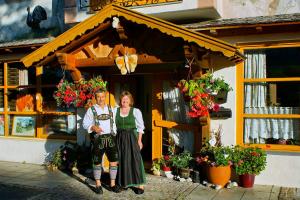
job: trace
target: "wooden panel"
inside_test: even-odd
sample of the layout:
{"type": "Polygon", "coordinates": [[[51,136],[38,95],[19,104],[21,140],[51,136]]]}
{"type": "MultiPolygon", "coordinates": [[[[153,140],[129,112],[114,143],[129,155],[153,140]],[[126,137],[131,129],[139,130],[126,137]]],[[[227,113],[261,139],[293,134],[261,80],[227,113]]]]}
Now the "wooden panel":
{"type": "Polygon", "coordinates": [[[7,78],[8,64],[6,63],[4,63],[4,87],[5,85],[4,90],[4,114],[5,112],[4,120],[4,124],[5,128],[4,131],[4,135],[7,136],[9,135],[9,119],[7,114],[8,108],[7,110],[8,106],[8,99],[7,95],[8,89],[6,88],[7,84],[7,78]]]}
{"type": "Polygon", "coordinates": [[[236,129],[236,144],[241,145],[243,144],[243,115],[244,105],[243,107],[244,99],[244,86],[243,82],[244,72],[244,63],[241,63],[236,66],[236,80],[237,78],[236,87],[236,129]]]}
{"type": "Polygon", "coordinates": [[[162,82],[161,80],[157,80],[153,83],[152,98],[152,160],[158,158],[160,158],[162,155],[162,128],[160,127],[155,126],[155,121],[159,121],[162,120],[162,110],[163,106],[162,97],[162,82]]]}
{"type": "MultiPolygon", "coordinates": [[[[41,66],[37,66],[36,69],[36,82],[37,86],[36,91],[36,111],[42,111],[42,100],[41,89],[41,85],[42,81],[41,80],[41,76],[43,73],[43,67],[41,66]]],[[[41,137],[42,137],[43,131],[43,127],[41,115],[38,115],[36,118],[36,134],[38,138],[41,137]]]]}

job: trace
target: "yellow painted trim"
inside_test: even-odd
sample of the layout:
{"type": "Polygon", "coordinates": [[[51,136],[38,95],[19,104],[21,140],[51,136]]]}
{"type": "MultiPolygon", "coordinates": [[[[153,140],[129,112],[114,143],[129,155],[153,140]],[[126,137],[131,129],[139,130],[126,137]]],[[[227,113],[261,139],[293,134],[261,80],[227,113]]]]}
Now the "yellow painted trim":
{"type": "Polygon", "coordinates": [[[291,41],[268,41],[252,43],[239,43],[238,42],[237,47],[245,49],[261,49],[276,48],[280,48],[295,47],[300,45],[300,41],[298,39],[298,41],[293,40],[291,41]]]}
{"type": "Polygon", "coordinates": [[[201,31],[214,29],[216,30],[233,29],[250,28],[255,28],[259,26],[260,27],[270,27],[286,25],[295,25],[300,24],[299,22],[283,22],[279,23],[274,23],[262,24],[258,23],[253,25],[236,25],[218,26],[204,27],[200,28],[196,28],[193,30],[201,31]]]}
{"type": "Polygon", "coordinates": [[[300,115],[292,114],[243,114],[242,116],[245,118],[290,118],[295,119],[300,118],[300,115]]]}
{"type": "Polygon", "coordinates": [[[287,145],[271,144],[245,144],[240,146],[250,147],[248,146],[253,147],[258,147],[263,149],[267,151],[278,151],[283,152],[281,151],[290,152],[300,152],[300,146],[296,145],[287,145]]]}
{"type": "MultiPolygon", "coordinates": [[[[244,85],[243,81],[244,73],[244,62],[243,62],[236,65],[236,144],[241,145],[243,144],[243,116],[244,104],[243,106],[244,98],[244,85]]],[[[243,49],[240,49],[241,52],[243,52],[243,49]]]]}
{"type": "Polygon", "coordinates": [[[243,82],[251,83],[264,82],[285,82],[300,81],[300,77],[290,77],[286,78],[268,78],[252,79],[244,79],[243,82]]]}
{"type": "Polygon", "coordinates": [[[152,146],[152,160],[158,158],[160,158],[162,155],[162,128],[157,126],[155,126],[155,121],[160,120],[162,120],[162,111],[163,107],[162,96],[162,80],[158,80],[153,82],[152,99],[152,146]]]}
{"type": "Polygon", "coordinates": [[[195,126],[190,124],[179,124],[175,122],[171,121],[161,120],[154,120],[154,125],[158,127],[171,128],[181,129],[188,130],[193,130],[197,128],[199,128],[200,124],[199,126],[195,126]]]}
{"type": "Polygon", "coordinates": [[[8,111],[8,91],[7,87],[8,79],[7,77],[8,73],[8,63],[4,63],[4,71],[3,69],[4,77],[4,98],[3,96],[4,100],[4,134],[5,136],[9,136],[9,121],[7,113],[8,111]]]}
{"type": "MultiPolygon", "coordinates": [[[[36,87],[36,111],[41,112],[42,112],[42,106],[41,83],[42,83],[41,76],[43,73],[43,67],[41,66],[37,66],[36,69],[36,87]]],[[[43,127],[41,115],[38,115],[36,118],[36,135],[38,138],[42,137],[43,131],[43,127]]]]}
{"type": "Polygon", "coordinates": [[[223,41],[188,29],[160,19],[139,13],[135,11],[127,9],[117,5],[111,4],[92,16],[60,35],[52,41],[44,45],[35,51],[21,59],[21,62],[27,67],[31,66],[35,63],[40,61],[45,58],[50,54],[58,50],[58,48],[66,45],[77,38],[85,34],[89,30],[91,30],[103,23],[106,19],[111,18],[114,16],[123,17],[126,19],[139,24],[143,24],[147,26],[152,29],[157,29],[164,33],[177,37],[183,38],[186,42],[193,42],[199,45],[199,46],[215,52],[222,52],[225,57],[232,58],[239,58],[240,61],[244,59],[243,55],[238,52],[235,46],[223,41]]]}
{"type": "MultiPolygon", "coordinates": [[[[290,145],[268,144],[244,144],[243,137],[244,118],[278,118],[299,119],[300,115],[286,115],[278,114],[274,115],[262,114],[244,114],[244,83],[267,82],[275,82],[296,81],[300,81],[300,77],[278,78],[254,79],[244,79],[244,62],[236,65],[236,101],[237,109],[236,116],[237,114],[236,125],[236,143],[243,146],[256,146],[264,149],[268,151],[300,152],[300,146],[296,145],[290,145]]],[[[300,42],[284,43],[276,42],[276,45],[272,45],[266,46],[266,44],[262,43],[251,45],[252,44],[242,45],[239,46],[242,53],[246,50],[268,48],[272,48],[295,47],[300,47],[300,42]]]]}

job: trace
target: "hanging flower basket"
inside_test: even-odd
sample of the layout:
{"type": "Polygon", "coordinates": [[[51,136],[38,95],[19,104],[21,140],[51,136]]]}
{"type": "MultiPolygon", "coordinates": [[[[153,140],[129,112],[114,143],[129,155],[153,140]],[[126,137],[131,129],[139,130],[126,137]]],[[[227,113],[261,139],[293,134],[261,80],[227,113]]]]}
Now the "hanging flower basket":
{"type": "Polygon", "coordinates": [[[77,107],[83,107],[83,106],[91,104],[91,102],[94,97],[94,93],[98,90],[100,89],[106,91],[106,88],[107,82],[102,80],[101,76],[97,76],[97,77],[91,79],[87,81],[85,80],[80,81],[78,84],[75,84],[62,79],[57,86],[57,90],[54,92],[53,96],[56,101],[58,107],[68,107],[72,106],[77,107]]]}
{"type": "Polygon", "coordinates": [[[227,102],[227,99],[228,91],[222,90],[221,89],[218,93],[214,94],[212,94],[212,96],[214,100],[214,102],[218,104],[222,104],[227,102]]]}
{"type": "Polygon", "coordinates": [[[183,94],[184,95],[184,99],[189,101],[190,110],[188,113],[189,116],[194,118],[199,117],[208,116],[210,111],[219,111],[219,104],[226,102],[228,90],[229,91],[233,89],[221,78],[213,78],[213,74],[208,73],[197,79],[185,80],[179,80],[178,87],[183,94]]]}

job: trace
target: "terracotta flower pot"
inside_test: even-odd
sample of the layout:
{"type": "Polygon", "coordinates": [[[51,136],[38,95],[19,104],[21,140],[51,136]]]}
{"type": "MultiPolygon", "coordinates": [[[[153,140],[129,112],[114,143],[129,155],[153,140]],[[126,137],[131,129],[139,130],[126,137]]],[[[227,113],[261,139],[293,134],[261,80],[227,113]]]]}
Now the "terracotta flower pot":
{"type": "Polygon", "coordinates": [[[230,179],[231,175],[231,170],[230,165],[226,166],[217,166],[219,167],[211,166],[207,166],[207,174],[208,182],[213,183],[211,184],[219,185],[223,187],[227,184],[230,179]]]}
{"type": "Polygon", "coordinates": [[[253,174],[242,174],[244,175],[239,175],[239,180],[241,188],[242,187],[249,188],[253,187],[255,179],[255,175],[253,174]]]}

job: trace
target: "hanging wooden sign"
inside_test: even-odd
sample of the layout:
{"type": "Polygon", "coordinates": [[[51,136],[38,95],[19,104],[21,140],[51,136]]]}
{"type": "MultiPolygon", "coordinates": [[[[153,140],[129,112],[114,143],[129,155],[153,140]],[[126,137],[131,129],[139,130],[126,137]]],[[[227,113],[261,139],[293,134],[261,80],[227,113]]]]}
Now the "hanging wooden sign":
{"type": "Polygon", "coordinates": [[[90,0],[89,6],[87,6],[92,8],[92,10],[98,10],[107,5],[111,3],[114,3],[118,5],[126,7],[137,6],[142,6],[158,4],[169,3],[182,2],[182,0],[90,0]]]}

